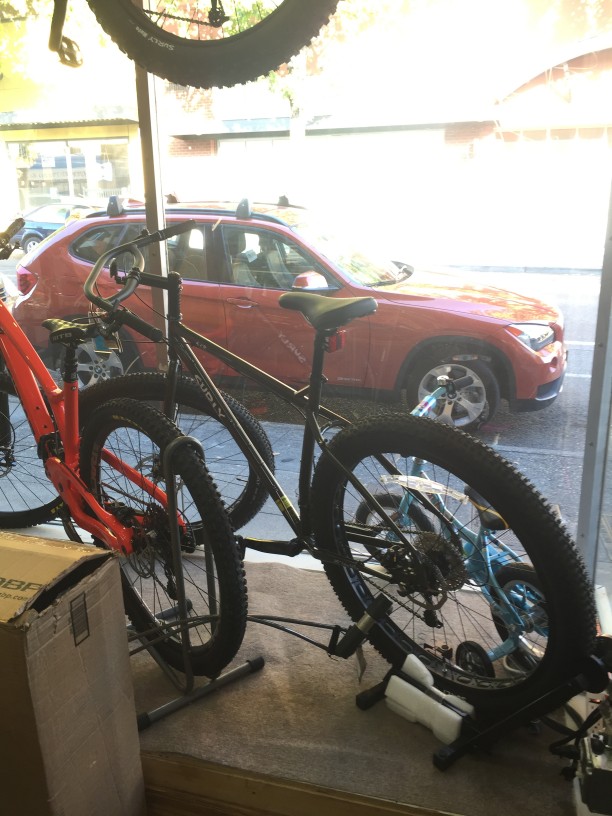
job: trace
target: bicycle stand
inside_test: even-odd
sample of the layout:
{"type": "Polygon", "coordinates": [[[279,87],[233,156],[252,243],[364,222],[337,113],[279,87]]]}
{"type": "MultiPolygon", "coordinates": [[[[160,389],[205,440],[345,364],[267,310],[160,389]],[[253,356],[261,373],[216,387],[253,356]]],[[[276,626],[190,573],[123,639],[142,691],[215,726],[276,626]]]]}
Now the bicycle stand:
{"type": "MultiPolygon", "coordinates": [[[[142,642],[141,647],[130,651],[130,656],[146,649],[180,693],[178,697],[155,709],[137,715],[138,730],[141,731],[168,715],[235,681],[258,671],[264,666],[264,659],[259,657],[249,661],[210,680],[204,686],[196,687],[189,654],[189,628],[198,622],[197,618],[189,617],[189,603],[186,597],[182,564],[177,509],[176,490],[167,488],[167,494],[171,544],[174,574],[177,592],[177,602],[175,607],[165,611],[157,617],[161,620],[172,620],[174,626],[180,630],[183,661],[183,678],[161,657],[152,642],[142,642]]],[[[164,452],[163,465],[167,486],[175,484],[172,464],[179,449],[188,445],[201,447],[199,441],[191,437],[181,437],[172,441],[164,452]]],[[[139,639],[139,635],[130,627],[128,631],[128,640],[139,639]]]]}
{"type": "MultiPolygon", "coordinates": [[[[433,687],[433,682],[424,682],[405,665],[400,669],[391,669],[379,684],[357,695],[356,704],[363,711],[389,696],[390,683],[400,682],[405,685],[406,699],[410,701],[406,706],[391,703],[390,708],[413,722],[417,721],[431,728],[439,739],[455,731],[457,735],[433,753],[433,764],[440,770],[445,771],[458,759],[473,750],[480,748],[488,749],[503,736],[524,725],[533,725],[542,717],[566,703],[573,697],[583,692],[599,693],[608,686],[608,671],[599,658],[592,656],[585,660],[580,672],[527,705],[498,720],[479,722],[478,713],[468,706],[458,705],[458,698],[443,693],[433,687]]],[[[424,665],[420,664],[425,673],[430,675],[424,665]]]]}

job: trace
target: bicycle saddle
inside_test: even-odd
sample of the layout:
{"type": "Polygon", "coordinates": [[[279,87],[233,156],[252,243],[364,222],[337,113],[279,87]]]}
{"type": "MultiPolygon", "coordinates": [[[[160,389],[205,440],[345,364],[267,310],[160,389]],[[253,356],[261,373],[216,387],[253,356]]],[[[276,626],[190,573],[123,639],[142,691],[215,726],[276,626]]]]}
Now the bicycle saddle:
{"type": "Polygon", "coordinates": [[[327,296],[303,292],[286,292],[279,297],[279,305],[284,308],[301,312],[311,325],[317,330],[330,330],[337,329],[356,318],[366,316],[375,312],[377,308],[377,301],[371,297],[343,298],[331,298],[327,296]]]}
{"type": "Polygon", "coordinates": [[[98,330],[96,324],[91,324],[75,323],[56,318],[50,318],[43,321],[42,325],[50,332],[50,342],[57,343],[67,346],[73,345],[76,346],[96,335],[98,330]]]}

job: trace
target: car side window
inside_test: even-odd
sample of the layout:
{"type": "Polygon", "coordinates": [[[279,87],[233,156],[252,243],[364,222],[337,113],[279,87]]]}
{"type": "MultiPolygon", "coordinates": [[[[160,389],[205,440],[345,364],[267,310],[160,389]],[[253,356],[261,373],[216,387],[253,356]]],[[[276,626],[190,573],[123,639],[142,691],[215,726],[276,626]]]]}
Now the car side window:
{"type": "Polygon", "coordinates": [[[186,233],[181,234],[167,242],[169,265],[170,270],[178,272],[182,278],[190,280],[209,280],[209,274],[206,249],[206,235],[204,226],[198,226],[186,233]]]}
{"type": "Polygon", "coordinates": [[[251,230],[227,225],[224,229],[224,241],[230,269],[230,280],[237,285],[257,288],[281,290],[287,291],[296,288],[315,288],[322,289],[337,288],[337,284],[331,279],[315,260],[299,247],[276,234],[259,230],[251,230]],[[299,284],[306,272],[317,285],[304,286],[299,284]]]}
{"type": "MultiPolygon", "coordinates": [[[[125,229],[111,239],[115,245],[126,243],[140,237],[145,229],[145,223],[129,223],[125,229]]],[[[122,272],[128,272],[132,266],[134,258],[131,252],[126,252],[116,257],[116,262],[118,270],[122,272]]],[[[146,269],[148,261],[148,247],[143,247],[139,249],[142,252],[146,269]]],[[[109,249],[111,245],[109,242],[109,249]]]]}
{"type": "MultiPolygon", "coordinates": [[[[130,240],[138,236],[144,225],[130,225],[126,231],[125,224],[115,224],[111,225],[97,225],[79,236],[72,244],[70,250],[72,254],[81,259],[93,264],[103,252],[113,247],[130,240]]],[[[122,262],[131,263],[128,259],[121,256],[118,260],[118,266],[122,269],[122,262]]]]}

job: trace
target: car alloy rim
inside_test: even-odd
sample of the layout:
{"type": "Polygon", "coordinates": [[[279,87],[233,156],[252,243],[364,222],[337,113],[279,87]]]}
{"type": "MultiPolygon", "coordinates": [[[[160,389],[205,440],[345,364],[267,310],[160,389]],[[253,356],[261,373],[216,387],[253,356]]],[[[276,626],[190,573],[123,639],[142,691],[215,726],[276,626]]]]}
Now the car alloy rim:
{"type": "Polygon", "coordinates": [[[452,418],[456,426],[460,427],[470,424],[478,419],[487,408],[487,397],[486,388],[481,378],[470,368],[457,363],[443,363],[429,370],[422,379],[418,387],[418,400],[420,401],[436,389],[437,385],[437,377],[446,376],[456,379],[465,376],[471,376],[474,382],[469,386],[459,390],[457,398],[453,405],[452,418]]]}

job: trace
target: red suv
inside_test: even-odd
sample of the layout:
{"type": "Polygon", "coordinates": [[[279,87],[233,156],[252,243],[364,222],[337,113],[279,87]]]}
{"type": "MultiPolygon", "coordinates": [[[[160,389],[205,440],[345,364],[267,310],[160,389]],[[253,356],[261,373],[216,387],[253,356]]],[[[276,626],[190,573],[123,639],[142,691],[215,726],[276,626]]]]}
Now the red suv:
{"type": "MultiPolygon", "coordinates": [[[[316,291],[333,297],[374,296],[379,304],[375,315],[350,323],[345,351],[328,357],[326,372],[330,385],[371,395],[385,393],[404,397],[411,406],[434,388],[437,375],[448,372],[454,377],[470,374],[474,382],[464,390],[455,408],[456,425],[474,428],[493,416],[502,397],[514,411],[536,410],[552,404],[560,392],[566,367],[562,313],[539,300],[465,280],[460,276],[416,270],[404,263],[370,256],[333,233],[331,224],[317,225],[309,213],[301,208],[260,205],[253,209],[244,201],[237,208],[205,205],[174,205],[166,207],[168,224],[194,218],[197,226],[167,243],[169,267],[183,276],[183,317],[188,325],[283,380],[298,386],[306,382],[310,365],[312,330],[299,314],[278,307],[279,293],[293,289],[316,291]]],[[[16,275],[20,294],[13,314],[51,369],[58,368],[59,350],[49,346],[47,331],[40,324],[48,316],[70,318],[87,315],[89,306],[82,287],[95,259],[109,246],[127,242],[145,227],[144,208],[118,207],[74,221],[54,233],[23,258],[16,275]]],[[[82,350],[80,375],[84,384],[125,371],[157,366],[156,347],[125,331],[119,351],[92,344],[82,350]]],[[[133,311],[154,322],[150,292],[143,286],[128,304],[133,311]]],[[[234,373],[215,360],[204,358],[216,378],[234,373]]],[[[99,279],[102,294],[117,291],[114,281],[107,272],[99,279]]]]}

